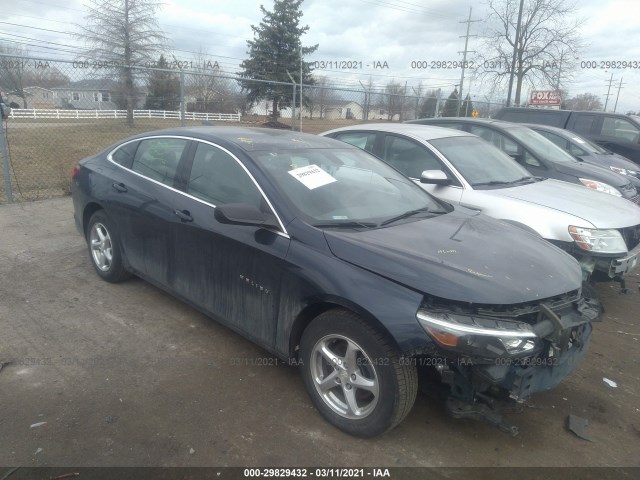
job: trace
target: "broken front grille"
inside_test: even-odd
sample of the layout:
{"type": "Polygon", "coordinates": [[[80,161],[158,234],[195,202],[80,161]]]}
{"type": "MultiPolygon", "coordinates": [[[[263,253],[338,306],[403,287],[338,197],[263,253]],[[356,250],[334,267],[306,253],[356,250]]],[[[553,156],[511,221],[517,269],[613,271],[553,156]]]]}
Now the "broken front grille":
{"type": "Polygon", "coordinates": [[[636,225],[636,226],[624,228],[620,230],[628,250],[630,251],[634,249],[640,242],[640,225],[636,225]]]}
{"type": "Polygon", "coordinates": [[[580,290],[574,290],[567,293],[551,297],[523,303],[507,305],[471,304],[460,302],[452,302],[444,299],[434,298],[427,298],[423,303],[422,307],[432,311],[452,312],[470,315],[498,318],[509,318],[518,320],[533,324],[537,321],[537,317],[540,310],[540,304],[544,304],[550,309],[555,312],[559,312],[571,306],[576,302],[580,300],[580,290]]]}

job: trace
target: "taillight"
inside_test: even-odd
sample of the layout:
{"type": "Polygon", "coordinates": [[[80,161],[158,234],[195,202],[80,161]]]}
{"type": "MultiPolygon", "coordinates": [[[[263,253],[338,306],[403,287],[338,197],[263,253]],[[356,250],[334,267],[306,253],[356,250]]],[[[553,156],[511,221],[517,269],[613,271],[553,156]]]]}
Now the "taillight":
{"type": "Polygon", "coordinates": [[[75,165],[73,169],[71,175],[72,180],[75,180],[80,170],[80,166],[79,165],[75,165]]]}

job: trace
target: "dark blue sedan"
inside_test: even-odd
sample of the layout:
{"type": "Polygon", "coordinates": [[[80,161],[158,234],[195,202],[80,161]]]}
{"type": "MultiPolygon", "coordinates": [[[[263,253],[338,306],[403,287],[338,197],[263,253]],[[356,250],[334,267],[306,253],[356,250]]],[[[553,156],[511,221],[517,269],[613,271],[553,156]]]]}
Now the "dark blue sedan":
{"type": "MultiPolygon", "coordinates": [[[[95,272],[106,281],[117,282],[135,274],[176,296],[282,358],[299,365],[306,388],[315,406],[332,424],[354,435],[373,436],[394,427],[408,414],[416,398],[418,369],[428,368],[450,388],[449,410],[455,414],[486,411],[476,407],[484,392],[499,390],[519,399],[554,386],[571,371],[586,352],[593,320],[600,314],[596,301],[582,297],[580,266],[572,257],[531,233],[435,199],[396,170],[362,150],[331,139],[301,133],[264,129],[205,127],[156,131],[130,138],[80,162],[73,172],[72,191],[77,226],[86,239],[95,272]]],[[[508,430],[515,431],[493,413],[486,418],[508,430]]]]}

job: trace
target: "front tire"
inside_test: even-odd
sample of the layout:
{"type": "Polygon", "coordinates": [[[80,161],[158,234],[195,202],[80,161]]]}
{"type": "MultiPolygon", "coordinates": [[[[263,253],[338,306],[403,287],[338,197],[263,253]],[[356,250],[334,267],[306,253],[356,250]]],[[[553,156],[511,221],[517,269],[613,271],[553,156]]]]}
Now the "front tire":
{"type": "Polygon", "coordinates": [[[418,381],[416,367],[410,362],[401,361],[399,354],[387,338],[354,313],[343,310],[330,310],[318,316],[304,331],[300,345],[302,377],[313,404],[330,423],[348,433],[362,437],[371,437],[392,429],[404,419],[411,409],[416,398],[418,381]]]}
{"type": "Polygon", "coordinates": [[[103,210],[99,210],[91,216],[87,229],[87,241],[89,249],[90,258],[96,272],[102,279],[112,283],[118,283],[128,278],[132,275],[125,270],[122,259],[122,252],[119,238],[110,219],[103,210]]]}

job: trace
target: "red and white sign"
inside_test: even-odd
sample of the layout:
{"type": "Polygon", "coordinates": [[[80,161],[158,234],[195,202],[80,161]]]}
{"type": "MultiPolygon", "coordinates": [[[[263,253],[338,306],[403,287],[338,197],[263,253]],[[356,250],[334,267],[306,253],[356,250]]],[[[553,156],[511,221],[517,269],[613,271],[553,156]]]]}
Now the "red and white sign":
{"type": "Polygon", "coordinates": [[[559,91],[538,91],[535,90],[531,91],[529,103],[531,105],[561,105],[561,95],[559,91]]]}

